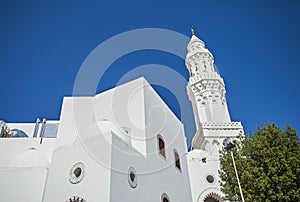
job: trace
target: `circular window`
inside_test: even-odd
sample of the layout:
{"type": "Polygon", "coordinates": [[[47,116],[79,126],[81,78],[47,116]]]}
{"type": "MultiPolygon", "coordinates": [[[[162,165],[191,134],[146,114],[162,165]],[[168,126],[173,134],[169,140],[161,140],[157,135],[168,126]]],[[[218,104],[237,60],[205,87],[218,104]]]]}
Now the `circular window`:
{"type": "Polygon", "coordinates": [[[76,184],[80,182],[81,182],[85,175],[85,165],[81,162],[77,162],[79,163],[74,164],[71,169],[69,175],[69,180],[72,184],[76,184]]]}
{"type": "Polygon", "coordinates": [[[212,175],[208,175],[206,178],[207,182],[212,183],[214,182],[214,177],[212,175]]]}
{"type": "Polygon", "coordinates": [[[128,181],[130,185],[132,188],[136,188],[137,186],[137,175],[135,169],[132,167],[130,167],[128,171],[128,181]]]}

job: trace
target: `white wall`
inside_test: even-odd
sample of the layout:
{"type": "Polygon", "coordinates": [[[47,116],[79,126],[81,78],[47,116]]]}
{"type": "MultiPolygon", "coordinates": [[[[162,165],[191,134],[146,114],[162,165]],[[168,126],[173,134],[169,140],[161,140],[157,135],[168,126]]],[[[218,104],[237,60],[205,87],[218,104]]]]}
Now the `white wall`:
{"type": "MultiPolygon", "coordinates": [[[[181,123],[157,94],[148,83],[144,80],[143,88],[145,99],[144,107],[147,154],[145,158],[132,148],[126,144],[117,137],[113,138],[112,163],[112,178],[111,201],[160,201],[162,193],[166,193],[172,201],[191,201],[191,195],[186,156],[187,151],[183,127],[181,123]],[[138,184],[136,188],[131,188],[127,179],[129,167],[133,167],[136,171],[138,175],[138,184]],[[166,159],[162,158],[158,153],[157,135],[159,134],[162,136],[165,142],[166,150],[166,159]],[[174,149],[176,149],[180,157],[181,167],[181,172],[175,168],[174,149]]],[[[131,134],[132,138],[136,137],[135,134],[131,134]]]]}
{"type": "Polygon", "coordinates": [[[28,149],[33,148],[34,148],[38,151],[50,161],[51,160],[52,152],[55,147],[56,143],[56,139],[54,138],[43,138],[42,143],[40,138],[0,138],[0,146],[1,150],[6,152],[0,152],[0,167],[5,168],[7,163],[9,162],[9,160],[20,154],[28,149]]]}
{"type": "Polygon", "coordinates": [[[61,113],[60,120],[57,137],[57,147],[74,143],[80,133],[89,125],[94,122],[94,97],[64,97],[61,113]]]}
{"type": "MultiPolygon", "coordinates": [[[[144,201],[146,202],[161,201],[161,196],[163,193],[167,193],[172,202],[182,201],[180,202],[191,201],[189,178],[188,177],[188,171],[185,158],[181,157],[181,162],[182,172],[180,172],[175,168],[174,163],[173,150],[167,147],[166,154],[166,160],[159,156],[158,152],[152,154],[148,154],[146,158],[145,158],[140,154],[127,145],[116,136],[113,139],[112,162],[111,185],[111,202],[128,201],[144,201]],[[137,171],[137,187],[133,188],[129,185],[128,178],[128,171],[131,166],[137,171]]],[[[156,141],[151,141],[151,143],[157,145],[156,141]]]]}
{"type": "Polygon", "coordinates": [[[28,201],[33,202],[41,202],[47,174],[47,168],[14,168],[6,169],[0,168],[0,191],[1,201],[6,202],[28,201]]]}
{"type": "Polygon", "coordinates": [[[217,158],[217,160],[210,154],[202,150],[198,150],[196,149],[191,151],[190,151],[187,156],[188,156],[188,166],[189,170],[191,187],[192,197],[192,201],[195,202],[202,202],[207,194],[211,193],[215,193],[223,197],[223,193],[220,192],[219,179],[218,174],[219,166],[219,162],[217,158]],[[214,181],[213,183],[209,183],[206,178],[209,174],[210,175],[214,177],[214,181]],[[206,162],[201,161],[205,157],[206,161],[206,162]]]}
{"type": "MultiPolygon", "coordinates": [[[[45,189],[41,188],[38,192],[45,202],[60,201],[65,201],[76,195],[88,201],[160,201],[162,193],[166,193],[172,201],[191,201],[191,194],[186,155],[187,151],[183,125],[144,79],[141,78],[94,97],[86,97],[64,98],[58,134],[56,139],[44,139],[43,144],[39,146],[39,139],[18,139],[6,140],[13,143],[16,153],[33,145],[36,149],[44,152],[51,163],[49,167],[49,173],[26,175],[17,172],[16,176],[22,175],[36,178],[40,184],[46,184],[45,189]],[[70,182],[71,169],[77,163],[84,163],[84,178],[77,185],[70,182]],[[131,188],[128,182],[128,170],[130,166],[136,170],[138,177],[138,184],[135,189],[131,188]],[[159,134],[164,138],[166,149],[166,159],[162,158],[158,153],[157,135],[159,134]],[[179,153],[181,166],[181,172],[175,168],[174,148],[179,153]],[[128,135],[123,127],[128,129],[128,135]]],[[[2,155],[3,164],[13,156],[2,155]]],[[[31,198],[26,201],[35,201],[35,195],[31,198]]],[[[34,187],[40,185],[33,181],[34,187]]],[[[13,155],[15,150],[9,150],[13,155]]],[[[0,143],[4,145],[5,140],[0,143]]]]}
{"type": "Polygon", "coordinates": [[[111,145],[111,135],[109,131],[102,131],[98,128],[105,129],[97,124],[92,124],[81,132],[90,135],[84,139],[77,139],[75,144],[59,148],[54,152],[51,164],[46,187],[44,200],[45,202],[60,201],[64,201],[73,196],[78,196],[88,201],[109,201],[110,185],[111,145]],[[82,162],[85,166],[85,177],[77,184],[71,184],[69,180],[71,167],[78,162],[82,162]]]}
{"type": "Polygon", "coordinates": [[[96,96],[95,105],[95,114],[96,120],[100,121],[104,119],[108,120],[114,123],[116,127],[122,130],[122,126],[130,129],[131,143],[141,154],[146,155],[145,129],[144,106],[144,89],[143,91],[144,79],[140,78],[135,80],[117,87],[113,89],[100,94],[96,96]]]}

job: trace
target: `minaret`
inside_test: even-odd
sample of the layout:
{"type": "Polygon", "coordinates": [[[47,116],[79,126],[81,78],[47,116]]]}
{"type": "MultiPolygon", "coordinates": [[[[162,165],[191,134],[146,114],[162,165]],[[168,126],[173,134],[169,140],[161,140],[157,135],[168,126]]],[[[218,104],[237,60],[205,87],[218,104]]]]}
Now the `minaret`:
{"type": "MultiPolygon", "coordinates": [[[[193,107],[194,114],[197,130],[192,142],[193,148],[206,150],[207,152],[211,152],[216,148],[221,149],[224,138],[230,137],[234,138],[244,131],[240,122],[232,122],[229,113],[226,101],[225,93],[226,93],[224,81],[214,67],[214,58],[211,52],[205,47],[205,43],[196,36],[192,27],[192,37],[187,47],[188,51],[186,58],[186,66],[190,72],[190,76],[187,88],[188,95],[193,107]]],[[[217,155],[217,152],[213,152],[217,155]]]]}

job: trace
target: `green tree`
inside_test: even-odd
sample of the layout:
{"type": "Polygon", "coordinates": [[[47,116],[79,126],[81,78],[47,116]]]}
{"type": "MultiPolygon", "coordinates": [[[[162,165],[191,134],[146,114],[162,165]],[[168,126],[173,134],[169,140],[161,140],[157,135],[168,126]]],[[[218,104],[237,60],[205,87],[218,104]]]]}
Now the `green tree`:
{"type": "MultiPolygon", "coordinates": [[[[277,201],[284,202],[293,202],[300,201],[300,143],[296,131],[286,124],[284,132],[274,124],[268,124],[262,127],[259,127],[255,133],[246,137],[241,135],[239,140],[234,140],[235,147],[231,149],[234,155],[241,186],[243,191],[244,198],[246,202],[273,202],[277,201]]],[[[230,151],[223,150],[221,153],[221,169],[219,173],[220,174],[222,191],[226,194],[225,200],[226,199],[233,202],[236,201],[241,201],[240,194],[234,169],[230,153],[230,151]]]]}

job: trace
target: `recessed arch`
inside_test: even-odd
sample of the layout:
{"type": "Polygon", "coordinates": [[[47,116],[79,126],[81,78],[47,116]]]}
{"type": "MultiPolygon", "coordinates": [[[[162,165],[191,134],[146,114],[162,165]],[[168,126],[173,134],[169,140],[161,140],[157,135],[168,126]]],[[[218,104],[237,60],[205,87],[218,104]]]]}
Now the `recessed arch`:
{"type": "Polygon", "coordinates": [[[219,155],[219,146],[220,144],[218,140],[213,140],[212,143],[212,149],[211,147],[212,151],[212,155],[217,156],[219,155]]]}
{"type": "Polygon", "coordinates": [[[209,142],[208,140],[205,140],[203,145],[202,145],[201,149],[207,151],[207,147],[208,148],[210,143],[209,142]]]}
{"type": "Polygon", "coordinates": [[[212,144],[215,145],[219,145],[220,144],[217,140],[213,140],[212,144]]]}
{"type": "Polygon", "coordinates": [[[208,194],[207,194],[204,199],[203,202],[224,202],[223,198],[218,194],[213,192],[212,192],[208,194]]]}
{"type": "Polygon", "coordinates": [[[197,202],[224,202],[223,195],[223,194],[219,189],[211,187],[211,188],[206,189],[201,193],[199,194],[197,198],[197,202]]]}

